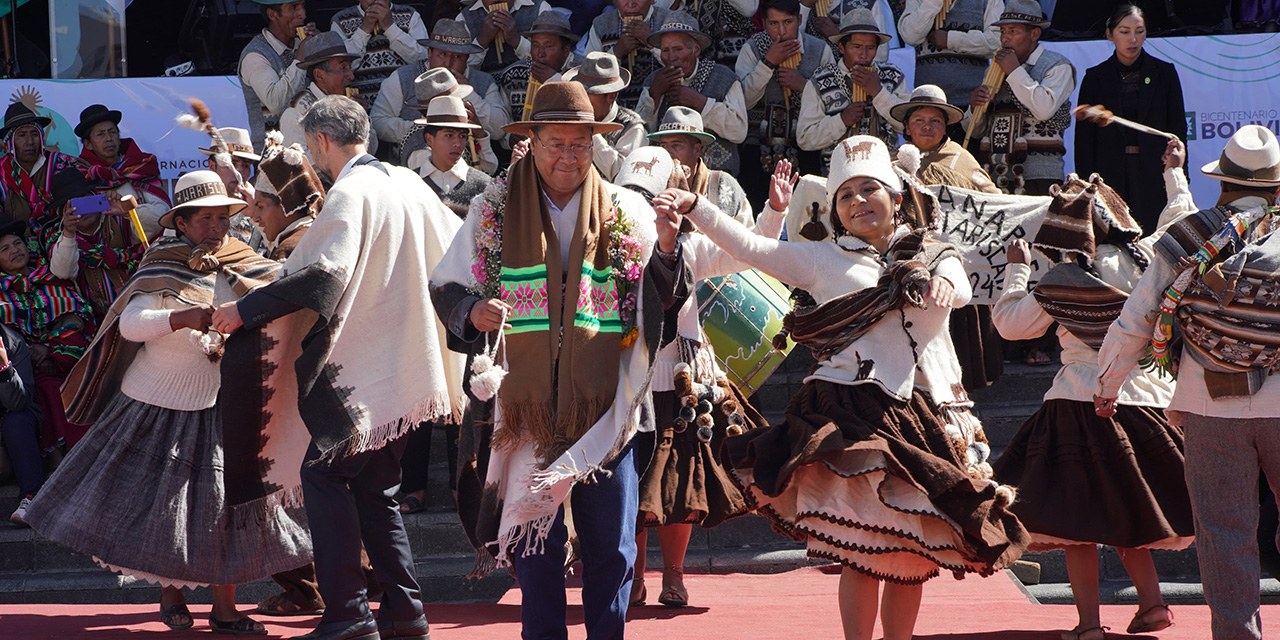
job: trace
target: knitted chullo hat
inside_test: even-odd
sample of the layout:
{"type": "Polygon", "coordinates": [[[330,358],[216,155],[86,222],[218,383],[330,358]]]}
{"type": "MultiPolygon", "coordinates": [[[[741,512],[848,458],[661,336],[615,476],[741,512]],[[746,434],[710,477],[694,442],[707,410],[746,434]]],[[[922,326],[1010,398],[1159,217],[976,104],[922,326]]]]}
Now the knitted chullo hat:
{"type": "Polygon", "coordinates": [[[286,216],[316,216],[323,206],[325,192],[319,177],[299,144],[283,147],[282,138],[278,132],[273,132],[267,136],[262,160],[259,165],[255,187],[258,191],[271,194],[278,198],[286,216]]]}
{"type": "Polygon", "coordinates": [[[1142,234],[1141,227],[1132,219],[1127,204],[1095,173],[1087,183],[1072,172],[1061,188],[1054,184],[1049,191],[1054,199],[1032,244],[1054,263],[1070,260],[1074,254],[1082,256],[1087,263],[1092,263],[1098,243],[1122,244],[1132,242],[1142,234]]]}

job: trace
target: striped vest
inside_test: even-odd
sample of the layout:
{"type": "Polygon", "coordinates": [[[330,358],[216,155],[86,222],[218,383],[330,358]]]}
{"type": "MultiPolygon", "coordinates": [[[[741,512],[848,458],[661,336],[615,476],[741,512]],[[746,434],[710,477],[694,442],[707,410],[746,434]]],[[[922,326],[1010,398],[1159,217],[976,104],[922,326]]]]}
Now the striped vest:
{"type": "Polygon", "coordinates": [[[703,52],[701,57],[724,65],[733,69],[739,53],[746,42],[756,31],[751,16],[744,16],[726,0],[699,0],[697,15],[700,31],[711,38],[713,45],[703,52]]]}
{"type": "MultiPolygon", "coordinates": [[[[950,103],[962,109],[967,109],[971,92],[981,84],[991,60],[990,56],[963,54],[948,50],[939,50],[926,41],[916,47],[916,85],[933,84],[943,89],[950,103]]],[[[987,0],[954,0],[945,18],[945,29],[963,31],[982,30],[987,0]]]]}
{"type": "MultiPolygon", "coordinates": [[[[365,98],[366,104],[372,105],[376,100],[382,81],[408,62],[390,48],[390,42],[385,33],[380,32],[369,37],[362,56],[353,66],[354,80],[351,87],[358,90],[360,95],[365,98]]],[[[353,6],[338,13],[332,18],[332,22],[348,41],[360,28],[363,18],[358,6],[353,6]]],[[[393,24],[407,33],[412,19],[416,12],[413,8],[405,5],[393,4],[391,10],[393,24]]]]}
{"type": "MultiPolygon", "coordinates": [[[[1064,133],[1071,122],[1071,103],[1068,97],[1048,120],[1039,120],[1015,97],[1006,81],[989,106],[985,119],[987,127],[980,144],[978,158],[1001,190],[1010,194],[1023,194],[1026,180],[1051,180],[1061,183],[1064,177],[1065,165],[1064,133]]],[[[1051,70],[1061,65],[1068,65],[1074,77],[1074,68],[1064,56],[1045,49],[1035,65],[1024,64],[1023,67],[1034,81],[1041,82],[1051,70]]]]}
{"type": "MultiPolygon", "coordinates": [[[[622,23],[621,14],[616,11],[609,11],[597,17],[593,22],[592,27],[600,39],[602,51],[612,53],[622,31],[622,23]]],[[[619,60],[620,65],[630,71],[632,79],[641,79],[661,68],[661,61],[654,56],[650,47],[642,47],[634,51],[634,65],[630,64],[631,54],[619,60]]],[[[620,91],[616,101],[621,106],[632,110],[636,109],[643,89],[639,84],[632,82],[620,91]]],[[[671,11],[654,5],[649,18],[646,22],[652,31],[657,31],[666,20],[671,11]]]]}
{"type": "MultiPolygon", "coordinates": [[[[764,97],[755,106],[748,109],[748,132],[745,145],[771,145],[780,144],[786,147],[795,147],[797,123],[800,110],[801,92],[793,92],[788,101],[781,86],[775,78],[767,83],[764,97]]],[[[800,63],[797,69],[805,78],[812,78],[819,67],[826,47],[822,40],[802,33],[803,51],[800,63]]],[[[763,61],[767,52],[774,43],[771,37],[765,32],[758,32],[748,42],[748,46],[753,47],[758,59],[763,61]]]]}
{"type": "MultiPolygon", "coordinates": [[[[692,76],[688,78],[686,84],[708,98],[723,101],[732,86],[738,79],[733,71],[723,65],[710,63],[705,60],[699,60],[692,76]]],[[[711,131],[717,134],[717,141],[704,145],[703,159],[710,169],[717,169],[736,174],[740,168],[738,145],[720,139],[717,132],[711,131]]],[[[657,106],[655,121],[660,123],[668,108],[666,100],[662,99],[657,106]]],[[[651,86],[656,76],[656,71],[646,78],[643,84],[644,91],[651,86]]]]}
{"type": "MultiPolygon", "coordinates": [[[[838,62],[820,67],[813,75],[810,81],[814,84],[823,106],[823,113],[829,116],[838,114],[851,104],[851,79],[838,62]]],[[[894,131],[887,118],[878,112],[868,101],[862,120],[849,130],[848,135],[872,135],[884,141],[891,153],[895,153],[898,146],[898,133],[894,131]]],[[[889,63],[873,62],[873,66],[877,71],[884,91],[897,92],[904,82],[905,76],[897,67],[889,63]]],[[[834,144],[822,151],[824,169],[829,166],[830,155],[835,146],[834,144]]]]}
{"type": "MultiPolygon", "coordinates": [[[[240,80],[246,103],[250,128],[251,139],[256,148],[261,148],[264,143],[266,130],[279,130],[279,118],[281,114],[268,112],[255,92],[241,75],[240,80]]],[[[291,64],[273,49],[260,32],[252,38],[242,51],[239,60],[240,66],[248,54],[257,53],[264,57],[278,76],[283,76],[291,64]]]]}
{"type": "MultiPolygon", "coordinates": [[[[515,49],[517,43],[509,43],[504,40],[502,57],[499,57],[492,42],[485,52],[483,61],[479,67],[481,71],[491,72],[508,66],[517,61],[515,49]]],[[[478,37],[482,29],[484,19],[488,13],[482,0],[476,0],[472,7],[462,11],[462,17],[473,37],[478,37]]],[[[515,21],[516,32],[521,33],[529,31],[538,15],[538,3],[519,8],[511,14],[515,21]]]]}

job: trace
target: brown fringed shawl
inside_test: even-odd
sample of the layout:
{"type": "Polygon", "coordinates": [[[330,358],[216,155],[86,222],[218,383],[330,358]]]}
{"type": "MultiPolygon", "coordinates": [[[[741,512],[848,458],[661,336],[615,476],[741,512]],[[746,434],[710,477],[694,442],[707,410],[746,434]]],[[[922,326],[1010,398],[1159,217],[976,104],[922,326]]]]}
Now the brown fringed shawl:
{"type": "Polygon", "coordinates": [[[1104,281],[1075,263],[1060,263],[1051,268],[1037,283],[1032,293],[1043,310],[1073,335],[1094,350],[1100,349],[1111,323],[1118,318],[1129,295],[1104,281]]]}
{"type": "Polygon", "coordinates": [[[920,167],[918,174],[921,181],[927,185],[944,185],[988,193],[999,194],[1000,190],[994,184],[984,169],[970,153],[954,141],[948,139],[935,151],[922,154],[920,167]]]}
{"type": "Polygon", "coordinates": [[[875,286],[850,293],[822,304],[795,308],[783,318],[783,331],[773,338],[775,345],[789,334],[794,341],[809,347],[817,360],[821,361],[842,350],[863,335],[888,312],[908,305],[925,308],[924,292],[933,269],[946,257],[959,257],[953,245],[924,240],[927,230],[918,229],[899,238],[886,252],[890,264],[875,286]]]}
{"type": "Polygon", "coordinates": [[[581,189],[580,208],[567,265],[561,264],[561,252],[534,162],[528,160],[512,166],[502,233],[501,296],[511,306],[503,356],[510,368],[499,391],[504,427],[494,435],[494,447],[511,447],[526,436],[532,436],[539,460],[552,461],[586,433],[613,403],[617,388],[622,329],[605,224],[614,213],[611,196],[599,174],[591,168],[581,189]]]}
{"type": "Polygon", "coordinates": [[[280,267],[279,263],[263,258],[238,239],[227,237],[217,254],[209,254],[203,246],[194,247],[179,238],[160,238],[143,257],[138,269],[106,314],[100,329],[85,355],[72,370],[61,389],[68,420],[81,424],[92,424],[119,391],[124,374],[142,345],[124,339],[119,332],[118,319],[134,295],[155,294],[173,297],[193,306],[206,306],[214,303],[216,277],[224,275],[239,298],[273,279],[280,267]]]}

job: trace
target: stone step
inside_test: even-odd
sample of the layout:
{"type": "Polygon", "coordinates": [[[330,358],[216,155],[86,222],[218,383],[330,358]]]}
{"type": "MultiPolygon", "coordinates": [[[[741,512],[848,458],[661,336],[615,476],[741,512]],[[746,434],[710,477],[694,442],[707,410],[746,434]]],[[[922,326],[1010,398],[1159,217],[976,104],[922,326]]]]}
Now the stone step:
{"type": "MultiPolygon", "coordinates": [[[[1185,581],[1161,581],[1160,587],[1163,598],[1169,605],[1201,605],[1206,604],[1201,583],[1185,581]]],[[[1033,600],[1039,604],[1057,604],[1064,605],[1075,604],[1069,584],[1061,583],[1036,585],[1023,585],[1024,592],[1033,600]]],[[[1129,581],[1100,580],[1099,585],[1100,604],[1114,605],[1121,604],[1135,605],[1139,602],[1136,590],[1129,581]]],[[[1280,604],[1280,581],[1268,578],[1260,581],[1261,604],[1280,604]]]]}
{"type": "MultiPolygon", "coordinates": [[[[1199,582],[1200,572],[1195,544],[1185,550],[1152,550],[1152,556],[1157,572],[1161,579],[1177,582],[1199,582]]],[[[1061,549],[1043,552],[1025,552],[1021,560],[1039,565],[1040,569],[1039,583],[1067,583],[1069,579],[1066,567],[1065,554],[1061,549]]],[[[1103,580],[1128,581],[1128,575],[1115,549],[1110,547],[1101,547],[1099,559],[1099,579],[1103,580]]]]}

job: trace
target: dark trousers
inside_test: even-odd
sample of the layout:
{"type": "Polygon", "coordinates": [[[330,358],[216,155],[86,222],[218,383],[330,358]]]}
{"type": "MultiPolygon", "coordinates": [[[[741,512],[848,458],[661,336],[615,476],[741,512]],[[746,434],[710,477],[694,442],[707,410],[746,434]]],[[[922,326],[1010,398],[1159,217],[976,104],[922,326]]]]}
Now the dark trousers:
{"type": "Polygon", "coordinates": [[[403,622],[414,620],[423,614],[420,591],[414,571],[412,552],[394,496],[400,482],[400,459],[408,439],[402,437],[380,449],[359,453],[331,463],[311,465],[319,456],[319,450],[312,443],[302,466],[301,479],[312,536],[319,589],[326,605],[321,624],[362,620],[370,616],[366,587],[367,581],[360,562],[362,540],[378,581],[384,590],[379,616],[382,621],[403,622]]]}
{"type": "Polygon", "coordinates": [[[39,420],[32,410],[5,413],[0,419],[0,433],[9,456],[19,487],[19,491],[22,496],[34,496],[42,485],[44,478],[39,439],[39,420]]]}
{"type": "MultiPolygon", "coordinates": [[[[578,537],[578,552],[582,561],[583,609],[588,640],[622,640],[636,554],[635,524],[638,508],[638,477],[632,445],[613,464],[612,475],[597,474],[597,482],[577,484],[571,493],[575,530],[578,537]]],[[[512,553],[517,579],[522,592],[521,620],[523,640],[562,640],[567,638],[565,580],[564,567],[567,536],[562,507],[555,525],[551,528],[543,553],[522,557],[524,549],[516,548],[512,553]]]]}
{"type": "Polygon", "coordinates": [[[459,426],[454,424],[445,424],[438,422],[425,422],[409,434],[407,447],[401,459],[402,478],[401,491],[407,493],[427,489],[433,437],[437,428],[443,429],[446,443],[446,455],[449,476],[448,485],[452,491],[457,489],[457,473],[459,426]]]}

